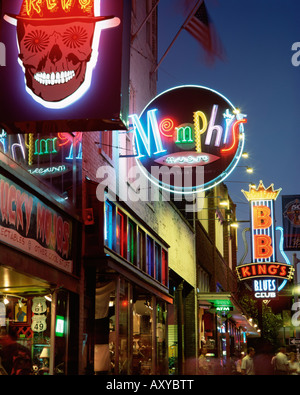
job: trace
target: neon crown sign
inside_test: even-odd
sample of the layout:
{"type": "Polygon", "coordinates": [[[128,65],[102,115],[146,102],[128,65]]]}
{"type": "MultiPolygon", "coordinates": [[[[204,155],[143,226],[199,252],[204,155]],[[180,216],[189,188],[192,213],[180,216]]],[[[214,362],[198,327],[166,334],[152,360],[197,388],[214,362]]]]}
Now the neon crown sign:
{"type": "Polygon", "coordinates": [[[5,14],[4,19],[8,22],[17,26],[17,37],[19,49],[19,62],[24,71],[26,90],[37,102],[48,108],[63,108],[73,103],[85,94],[91,84],[93,70],[97,62],[100,33],[102,29],[117,27],[120,23],[120,19],[113,16],[100,16],[100,0],[23,0],[19,15],[5,14]]]}
{"type": "Polygon", "coordinates": [[[190,85],[192,86],[180,86],[166,91],[159,95],[148,104],[140,116],[131,115],[134,131],[137,156],[137,162],[143,172],[153,183],[161,188],[174,193],[189,194],[197,191],[210,189],[224,180],[234,169],[238,163],[244,148],[244,125],[247,121],[246,115],[239,112],[228,99],[219,93],[207,87],[190,85]]]}

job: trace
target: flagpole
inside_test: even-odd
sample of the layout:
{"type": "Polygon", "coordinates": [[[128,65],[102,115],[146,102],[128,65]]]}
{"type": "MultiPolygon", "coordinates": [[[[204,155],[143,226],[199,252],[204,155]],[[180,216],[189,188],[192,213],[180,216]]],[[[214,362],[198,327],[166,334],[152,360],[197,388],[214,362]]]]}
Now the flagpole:
{"type": "Polygon", "coordinates": [[[131,43],[133,43],[133,42],[136,38],[139,33],[146,23],[153,13],[157,7],[160,1],[161,0],[157,0],[156,4],[153,7],[142,23],[140,27],[138,29],[135,34],[133,34],[131,39],[131,43]]]}
{"type": "Polygon", "coordinates": [[[157,71],[160,65],[167,55],[178,37],[181,32],[185,27],[185,26],[191,17],[194,13],[197,8],[199,7],[201,2],[203,2],[203,0],[198,0],[198,1],[188,16],[183,24],[180,28],[176,35],[169,46],[160,60],[157,65],[153,72],[154,73],[157,71]]]}

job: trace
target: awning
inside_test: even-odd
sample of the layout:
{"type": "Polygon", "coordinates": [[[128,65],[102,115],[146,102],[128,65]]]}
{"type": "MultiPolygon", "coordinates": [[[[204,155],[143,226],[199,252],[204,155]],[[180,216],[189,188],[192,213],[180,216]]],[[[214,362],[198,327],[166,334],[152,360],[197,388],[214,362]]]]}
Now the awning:
{"type": "Polygon", "coordinates": [[[238,327],[242,327],[249,337],[260,337],[260,334],[254,326],[254,322],[250,319],[252,318],[246,316],[238,302],[231,293],[227,292],[217,292],[215,293],[209,292],[204,293],[198,292],[197,297],[199,303],[199,307],[206,309],[221,307],[225,308],[226,306],[230,308],[230,313],[231,317],[236,323],[238,327]]]}

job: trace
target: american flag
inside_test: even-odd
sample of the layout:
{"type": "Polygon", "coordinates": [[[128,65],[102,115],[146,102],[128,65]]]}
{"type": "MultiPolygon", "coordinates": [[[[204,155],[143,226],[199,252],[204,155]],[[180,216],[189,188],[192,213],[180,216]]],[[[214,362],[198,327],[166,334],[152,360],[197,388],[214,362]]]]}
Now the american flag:
{"type": "Polygon", "coordinates": [[[214,29],[210,18],[207,11],[204,1],[200,0],[200,7],[195,7],[196,11],[191,13],[191,14],[184,24],[184,29],[190,33],[204,48],[211,59],[218,57],[222,59],[224,56],[224,52],[221,44],[218,38],[214,29]]]}

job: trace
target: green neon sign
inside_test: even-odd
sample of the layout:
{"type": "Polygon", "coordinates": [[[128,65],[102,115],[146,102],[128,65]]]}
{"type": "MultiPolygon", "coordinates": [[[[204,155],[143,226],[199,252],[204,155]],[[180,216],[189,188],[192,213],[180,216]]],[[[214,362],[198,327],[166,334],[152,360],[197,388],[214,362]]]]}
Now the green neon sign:
{"type": "Polygon", "coordinates": [[[56,318],[56,324],[55,331],[55,335],[59,337],[63,337],[65,332],[65,318],[62,316],[57,315],[56,318]]]}

